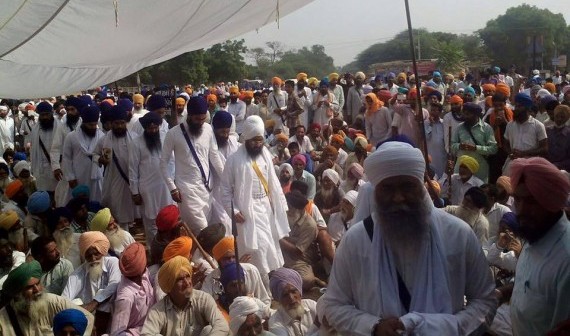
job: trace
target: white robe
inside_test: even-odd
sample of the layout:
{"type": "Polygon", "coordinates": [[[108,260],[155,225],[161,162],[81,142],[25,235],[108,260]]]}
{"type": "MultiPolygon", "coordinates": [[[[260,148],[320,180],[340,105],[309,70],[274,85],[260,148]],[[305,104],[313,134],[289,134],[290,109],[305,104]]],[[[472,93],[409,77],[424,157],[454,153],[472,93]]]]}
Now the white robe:
{"type": "MultiPolygon", "coordinates": [[[[63,169],[61,166],[64,140],[68,134],[76,129],[81,123],[81,117],[72,130],[66,123],[67,117],[65,114],[61,120],[55,122],[59,122],[57,130],[54,125],[54,133],[50,151],[51,167],[52,172],[58,169],[63,169]]],[[[65,206],[70,198],[70,194],[68,184],[65,178],[57,182],[54,198],[56,203],[56,207],[60,207],[65,206]]]]}
{"type": "Polygon", "coordinates": [[[6,118],[0,118],[0,135],[1,145],[0,150],[2,155],[6,149],[10,148],[14,149],[14,119],[7,115],[6,118]]]}
{"type": "MultiPolygon", "coordinates": [[[[221,223],[225,225],[226,229],[226,235],[230,237],[232,230],[231,223],[231,219],[226,212],[221,202],[222,198],[222,193],[221,184],[222,176],[218,175],[215,171],[212,171],[212,204],[210,214],[210,223],[221,223]]],[[[237,150],[241,145],[234,136],[230,136],[228,142],[224,147],[219,148],[220,158],[224,166],[229,156],[237,151],[237,150]]]]}
{"type": "Polygon", "coordinates": [[[101,201],[102,187],[103,169],[98,165],[97,160],[94,156],[97,143],[105,134],[98,128],[96,134],[93,138],[90,138],[79,128],[67,135],[64,142],[62,153],[62,168],[64,175],[64,180],[68,182],[76,179],[79,185],[87,185],[90,190],[90,201],[101,201]]]}
{"type": "Polygon", "coordinates": [[[53,129],[49,130],[42,130],[39,124],[36,124],[31,131],[31,149],[30,147],[31,171],[32,175],[36,178],[36,185],[38,190],[53,191],[56,189],[57,181],[53,175],[51,163],[51,154],[50,156],[50,161],[46,156],[39,142],[40,138],[48,155],[50,152],[55,134],[58,128],[62,126],[60,123],[54,120],[53,129]]]}
{"type": "Polygon", "coordinates": [[[24,146],[28,145],[27,144],[32,142],[32,130],[37,123],[37,120],[35,119],[24,118],[21,123],[20,129],[19,133],[23,136],[24,136],[24,146]]]}

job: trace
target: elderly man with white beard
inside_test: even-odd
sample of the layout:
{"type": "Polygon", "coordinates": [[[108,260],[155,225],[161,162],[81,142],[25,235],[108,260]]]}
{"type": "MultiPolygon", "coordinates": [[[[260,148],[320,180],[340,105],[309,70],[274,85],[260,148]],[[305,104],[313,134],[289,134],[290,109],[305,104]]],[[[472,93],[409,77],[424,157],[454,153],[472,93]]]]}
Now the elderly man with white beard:
{"type": "Polygon", "coordinates": [[[403,332],[416,335],[467,335],[477,332],[483,332],[493,319],[497,304],[494,294],[494,283],[486,260],[476,236],[467,224],[439,209],[434,208],[423,183],[426,166],[421,151],[403,142],[386,142],[365,160],[364,167],[373,188],[372,215],[362,222],[357,223],[345,234],[336,254],[329,283],[322,307],[329,323],[341,334],[364,335],[395,335],[403,332]]]}
{"type": "Polygon", "coordinates": [[[62,257],[70,261],[73,265],[73,269],[77,269],[82,264],[79,249],[79,238],[82,234],[74,232],[71,226],[71,221],[73,220],[73,216],[70,210],[65,207],[55,208],[49,219],[48,224],[56,243],[62,257]]]}
{"type": "Polygon", "coordinates": [[[471,187],[465,194],[461,204],[459,205],[453,205],[445,207],[443,210],[465,221],[474,231],[482,246],[486,246],[489,238],[489,223],[483,212],[483,210],[487,202],[487,198],[481,187],[471,187]]]}
{"type": "Polygon", "coordinates": [[[340,204],[340,212],[335,213],[330,216],[327,227],[328,232],[331,237],[332,241],[337,245],[339,244],[342,238],[345,233],[354,223],[352,220],[354,215],[354,209],[356,205],[356,201],[358,194],[355,190],[349,190],[344,196],[340,204]]]}
{"type": "Polygon", "coordinates": [[[53,294],[44,292],[43,287],[40,282],[40,278],[42,273],[40,264],[36,261],[32,261],[21,265],[12,271],[4,284],[3,293],[10,302],[0,310],[0,335],[7,336],[36,336],[51,334],[54,316],[61,311],[67,309],[76,309],[81,311],[86,317],[88,322],[85,335],[90,335],[93,328],[93,315],[84,309],[77,306],[67,299],[53,294]]]}
{"type": "Polygon", "coordinates": [[[97,212],[97,213],[90,222],[90,227],[92,231],[98,231],[104,233],[110,243],[110,255],[120,258],[126,247],[135,242],[135,240],[129,232],[121,228],[117,223],[109,208],[104,208],[97,212]]]}
{"type": "Polygon", "coordinates": [[[64,290],[62,296],[71,300],[79,299],[86,310],[95,314],[95,326],[98,333],[102,334],[106,332],[111,320],[111,316],[112,302],[109,300],[115,295],[118,285],[121,280],[118,258],[108,256],[110,244],[108,239],[103,233],[95,231],[90,231],[82,234],[79,241],[80,252],[85,262],[72,273],[64,290]]]}

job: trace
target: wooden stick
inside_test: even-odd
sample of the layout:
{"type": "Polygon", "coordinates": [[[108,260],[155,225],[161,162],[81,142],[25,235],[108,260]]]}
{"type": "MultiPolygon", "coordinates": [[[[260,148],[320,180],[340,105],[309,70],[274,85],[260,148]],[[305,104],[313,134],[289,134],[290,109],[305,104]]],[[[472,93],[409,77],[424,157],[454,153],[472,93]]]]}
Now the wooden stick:
{"type": "Polygon", "coordinates": [[[205,251],[194,234],[188,227],[185,222],[183,224],[186,230],[196,245],[199,250],[202,254],[206,260],[213,269],[218,269],[212,261],[212,257],[205,251]]]}

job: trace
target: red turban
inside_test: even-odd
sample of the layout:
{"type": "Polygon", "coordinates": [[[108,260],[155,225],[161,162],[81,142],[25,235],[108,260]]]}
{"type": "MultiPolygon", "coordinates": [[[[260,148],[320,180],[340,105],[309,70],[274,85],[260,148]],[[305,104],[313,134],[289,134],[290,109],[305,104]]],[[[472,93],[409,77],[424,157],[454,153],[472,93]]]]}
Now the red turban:
{"type": "Polygon", "coordinates": [[[379,90],[377,94],[378,99],[384,102],[385,102],[389,101],[392,97],[392,95],[390,91],[388,90],[379,90]]]}
{"type": "Polygon", "coordinates": [[[78,244],[80,252],[80,256],[84,258],[87,251],[90,247],[95,247],[97,251],[103,255],[107,255],[110,247],[110,243],[107,237],[102,232],[96,231],[88,231],[80,235],[78,244]]]}
{"type": "Polygon", "coordinates": [[[316,123],[312,123],[314,124],[311,124],[309,129],[316,129],[320,131],[321,129],[321,128],[320,124],[316,123]]]}
{"type": "Polygon", "coordinates": [[[305,166],[307,161],[304,155],[302,154],[296,154],[292,159],[292,163],[294,164],[299,161],[301,161],[305,166]]]}
{"type": "Polygon", "coordinates": [[[523,158],[514,160],[511,165],[511,184],[514,191],[519,183],[524,183],[534,198],[540,205],[543,208],[551,212],[556,212],[564,209],[570,192],[570,182],[565,174],[544,158],[539,157],[523,158]]]}
{"type": "Polygon", "coordinates": [[[463,104],[463,100],[460,96],[456,95],[454,95],[449,99],[451,100],[449,100],[451,104],[463,104]]]}
{"type": "Polygon", "coordinates": [[[186,258],[190,259],[190,256],[192,248],[192,243],[193,243],[191,238],[186,236],[182,236],[174,240],[167,245],[163,252],[163,263],[171,259],[176,256],[182,256],[186,258]]]}
{"type": "Polygon", "coordinates": [[[122,274],[126,277],[133,277],[142,275],[145,272],[147,264],[147,260],[145,248],[141,243],[136,242],[131,244],[125,249],[121,255],[119,263],[119,267],[122,274]]]}
{"type": "Polygon", "coordinates": [[[179,222],[180,214],[178,207],[175,205],[169,205],[160,210],[160,211],[157,215],[156,224],[158,231],[168,231],[176,227],[179,222]]]}
{"type": "Polygon", "coordinates": [[[253,91],[245,91],[243,94],[244,98],[249,98],[253,99],[254,94],[253,91]]]}
{"type": "Polygon", "coordinates": [[[18,179],[17,179],[10,183],[9,183],[5,190],[5,194],[8,199],[10,199],[18,193],[23,187],[23,183],[18,179]]]}
{"type": "Polygon", "coordinates": [[[407,99],[415,99],[417,96],[417,90],[418,89],[414,88],[412,89],[408,92],[407,99]]]}

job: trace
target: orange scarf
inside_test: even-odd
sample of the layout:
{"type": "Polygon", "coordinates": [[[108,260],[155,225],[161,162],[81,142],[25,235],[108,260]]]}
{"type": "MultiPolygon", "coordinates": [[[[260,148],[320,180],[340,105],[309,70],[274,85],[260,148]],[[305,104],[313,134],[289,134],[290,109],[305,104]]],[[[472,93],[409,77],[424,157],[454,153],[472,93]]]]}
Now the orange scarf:
{"type": "Polygon", "coordinates": [[[305,212],[311,217],[312,217],[313,207],[313,201],[311,200],[309,200],[305,208],[305,212]]]}
{"type": "Polygon", "coordinates": [[[369,104],[365,99],[367,108],[366,112],[366,115],[370,117],[371,116],[381,108],[385,104],[381,101],[380,101],[375,93],[370,93],[365,96],[368,97],[372,100],[372,104],[369,104]]]}
{"type": "MultiPolygon", "coordinates": [[[[493,126],[495,139],[499,148],[502,148],[502,138],[501,129],[496,120],[497,112],[495,109],[489,116],[489,122],[492,127],[493,126]]],[[[514,117],[512,110],[506,106],[505,106],[504,110],[505,116],[507,123],[513,120],[513,115],[514,117]]]]}

